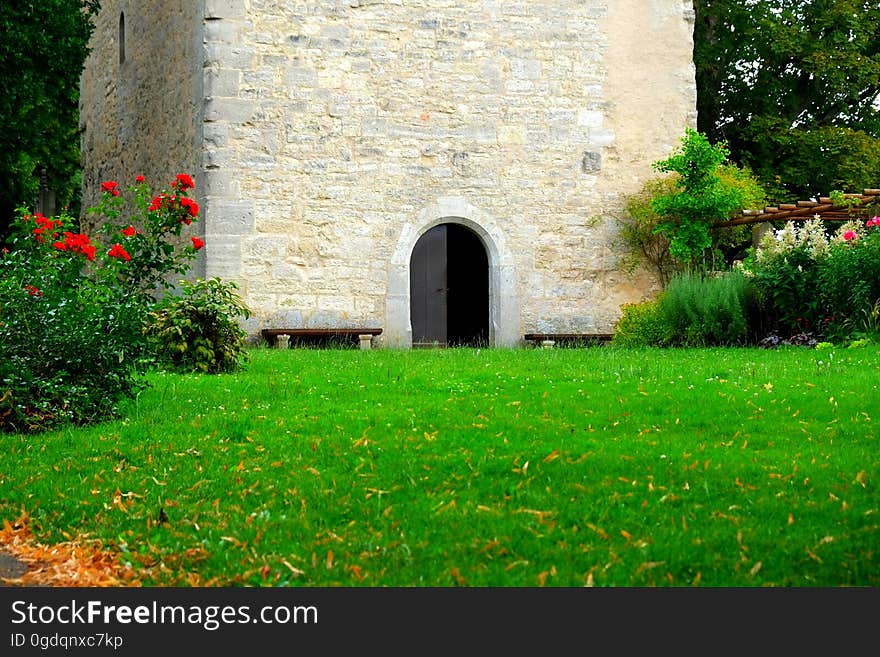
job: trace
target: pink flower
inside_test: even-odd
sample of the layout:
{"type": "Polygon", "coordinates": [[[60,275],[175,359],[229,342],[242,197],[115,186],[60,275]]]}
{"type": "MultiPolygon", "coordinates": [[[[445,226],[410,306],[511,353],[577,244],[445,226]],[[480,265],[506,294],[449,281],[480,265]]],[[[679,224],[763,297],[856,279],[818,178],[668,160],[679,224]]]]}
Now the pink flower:
{"type": "Polygon", "coordinates": [[[876,226],[880,227],[880,216],[874,216],[874,217],[866,222],[866,227],[876,226]]]}
{"type": "Polygon", "coordinates": [[[857,239],[857,235],[854,231],[850,230],[848,230],[843,234],[843,238],[845,241],[849,241],[857,239]]]}

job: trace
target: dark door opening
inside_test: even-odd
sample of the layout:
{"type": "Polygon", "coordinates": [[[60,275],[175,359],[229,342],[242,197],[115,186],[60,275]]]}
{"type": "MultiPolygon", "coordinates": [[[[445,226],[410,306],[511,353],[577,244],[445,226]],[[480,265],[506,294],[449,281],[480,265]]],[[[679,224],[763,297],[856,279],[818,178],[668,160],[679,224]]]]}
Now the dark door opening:
{"type": "Polygon", "coordinates": [[[441,224],[426,232],[414,246],[410,270],[411,318],[414,346],[487,346],[489,337],[488,325],[489,319],[488,258],[483,243],[473,231],[459,224],[441,224]]]}

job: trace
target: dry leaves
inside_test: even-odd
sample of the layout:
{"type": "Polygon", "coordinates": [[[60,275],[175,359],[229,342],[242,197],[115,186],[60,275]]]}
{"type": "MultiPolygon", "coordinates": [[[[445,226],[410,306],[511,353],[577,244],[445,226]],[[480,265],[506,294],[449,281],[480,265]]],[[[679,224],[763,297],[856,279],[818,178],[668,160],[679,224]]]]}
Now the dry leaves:
{"type": "Polygon", "coordinates": [[[104,549],[100,542],[76,539],[48,546],[36,542],[29,528],[29,516],[24,512],[13,524],[5,520],[0,535],[0,546],[27,567],[27,571],[19,578],[0,578],[5,585],[12,586],[104,587],[141,586],[133,569],[118,562],[118,556],[104,549]]]}

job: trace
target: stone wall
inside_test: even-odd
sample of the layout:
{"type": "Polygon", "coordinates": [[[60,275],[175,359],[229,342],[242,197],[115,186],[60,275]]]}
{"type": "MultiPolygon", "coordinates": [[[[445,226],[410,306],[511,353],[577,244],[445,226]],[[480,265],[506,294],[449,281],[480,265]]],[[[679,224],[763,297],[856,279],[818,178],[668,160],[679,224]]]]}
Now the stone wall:
{"type": "MultiPolygon", "coordinates": [[[[115,180],[123,187],[133,184],[136,175],[143,175],[154,189],[168,188],[177,173],[190,173],[196,180],[196,198],[202,198],[203,52],[203,10],[200,3],[168,0],[102,0],[81,82],[80,125],[82,133],[83,183],[83,207],[87,208],[99,199],[101,180],[115,180]],[[121,35],[124,40],[124,59],[121,55],[121,35]],[[124,27],[119,21],[124,15],[124,27]]],[[[197,262],[194,274],[204,274],[204,262],[197,262]]],[[[200,232],[204,226],[193,224],[200,232]]]]}
{"type": "Polygon", "coordinates": [[[695,118],[691,3],[678,0],[581,1],[475,0],[301,2],[208,0],[205,138],[210,194],[208,212],[209,272],[238,280],[257,314],[256,323],[287,325],[381,325],[391,343],[406,343],[407,299],[405,269],[412,239],[444,217],[429,216],[428,208],[470,208],[481,217],[455,218],[504,239],[495,264],[497,342],[512,342],[528,331],[608,331],[619,316],[620,304],[651,294],[653,283],[645,272],[628,276],[619,268],[616,220],[623,198],[651,174],[649,163],[666,155],[695,118]]]}
{"type": "MultiPolygon", "coordinates": [[[[104,3],[168,25],[150,38],[130,38],[133,74],[126,79],[124,67],[84,75],[87,185],[116,170],[166,175],[169,166],[199,165],[199,188],[205,215],[206,273],[236,281],[255,315],[248,326],[383,326],[387,344],[407,345],[409,316],[408,265],[413,243],[431,226],[448,221],[466,224],[483,239],[490,257],[492,335],[496,344],[514,344],[527,332],[611,331],[624,303],[652,295],[657,285],[647,272],[622,272],[616,224],[624,198],[652,174],[650,163],[667,155],[696,118],[691,2],[679,0],[335,0],[305,2],[281,0],[121,1],[104,3]],[[185,53],[177,62],[169,52],[185,53]]],[[[103,16],[95,56],[102,61],[113,59],[115,18],[103,16]]]]}

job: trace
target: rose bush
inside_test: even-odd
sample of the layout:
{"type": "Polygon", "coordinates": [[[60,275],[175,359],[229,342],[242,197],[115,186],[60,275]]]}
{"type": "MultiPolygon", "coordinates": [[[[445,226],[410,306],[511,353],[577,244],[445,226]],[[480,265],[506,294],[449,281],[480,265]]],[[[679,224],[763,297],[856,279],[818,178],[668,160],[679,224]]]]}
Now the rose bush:
{"type": "Polygon", "coordinates": [[[101,202],[87,213],[101,227],[92,235],[67,213],[51,218],[21,210],[0,259],[0,430],[21,432],[45,430],[66,422],[87,423],[113,416],[121,399],[134,395],[142,385],[147,343],[143,330],[149,311],[161,294],[171,287],[172,274],[185,274],[202,241],[183,244],[182,231],[198,217],[198,204],[188,196],[194,185],[191,176],[180,173],[168,189],[154,195],[141,176],[124,197],[116,181],[103,182],[101,202]]]}

